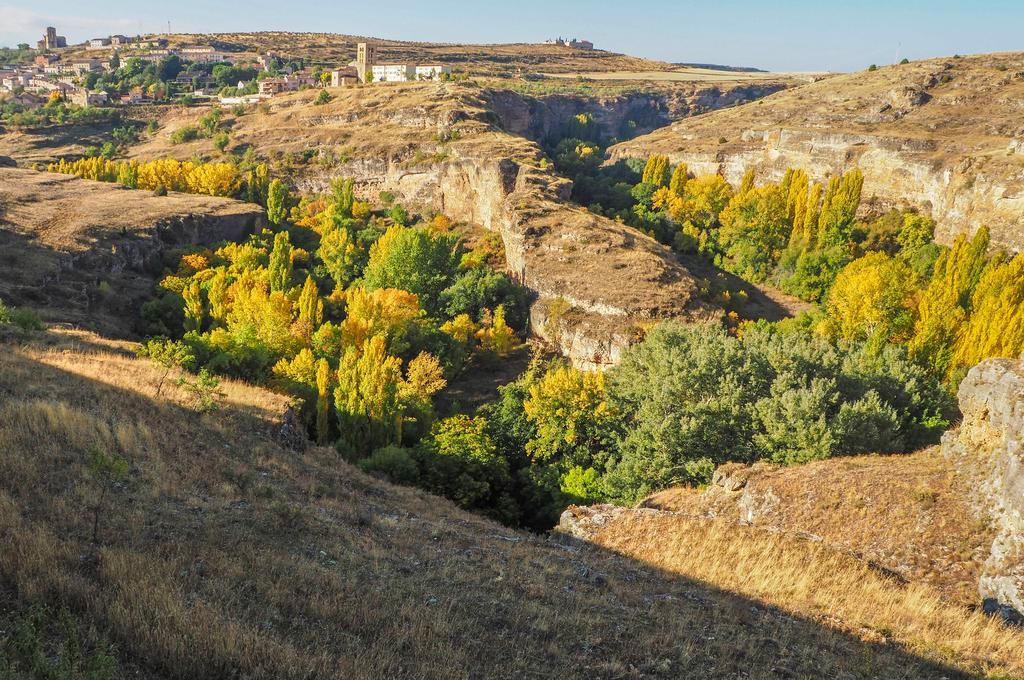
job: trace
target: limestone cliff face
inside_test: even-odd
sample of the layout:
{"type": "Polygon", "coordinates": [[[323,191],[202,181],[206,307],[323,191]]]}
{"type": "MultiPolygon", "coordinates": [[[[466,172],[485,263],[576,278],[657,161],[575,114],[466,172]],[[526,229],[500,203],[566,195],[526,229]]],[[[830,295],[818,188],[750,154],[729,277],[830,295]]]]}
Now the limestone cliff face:
{"type": "Polygon", "coordinates": [[[525,96],[509,90],[492,90],[484,94],[488,107],[497,116],[501,127],[510,133],[541,142],[555,140],[563,134],[566,123],[578,114],[591,114],[603,139],[627,138],[656,129],[683,118],[760,99],[785,88],[783,81],[749,84],[711,85],[698,83],[682,84],[672,89],[630,93],[614,96],[599,97],[559,94],[537,97],[525,96]]]}
{"type": "Polygon", "coordinates": [[[694,173],[717,172],[736,183],[748,169],[755,169],[759,180],[778,180],[788,167],[805,169],[818,181],[856,166],[864,170],[865,209],[912,206],[932,214],[938,223],[937,240],[944,243],[987,224],[994,243],[1014,251],[1024,250],[1024,129],[1019,112],[1024,96],[1024,54],[1007,54],[933,60],[840,76],[791,89],[747,105],[680,121],[672,126],[612,148],[613,158],[665,153],[675,162],[686,162],[694,173]]]}
{"type": "MultiPolygon", "coordinates": [[[[418,167],[394,160],[357,161],[344,166],[337,175],[355,178],[367,191],[388,190],[410,205],[430,206],[459,221],[471,222],[501,233],[509,272],[536,295],[530,314],[532,332],[554,345],[578,367],[597,370],[618,362],[621,352],[639,337],[639,329],[666,317],[706,322],[719,317],[720,311],[700,299],[700,284],[667,248],[637,231],[564,203],[572,184],[536,166],[534,158],[494,158],[467,153],[455,147],[446,161],[418,167]]],[[[334,174],[304,179],[304,188],[323,189],[334,174]]]]}
{"type": "Polygon", "coordinates": [[[974,499],[978,513],[994,525],[996,535],[979,579],[979,592],[988,610],[998,612],[1010,619],[1024,621],[1024,360],[993,359],[983,362],[971,370],[961,385],[958,395],[964,422],[958,430],[948,432],[943,440],[943,453],[959,469],[974,478],[974,499]]]}

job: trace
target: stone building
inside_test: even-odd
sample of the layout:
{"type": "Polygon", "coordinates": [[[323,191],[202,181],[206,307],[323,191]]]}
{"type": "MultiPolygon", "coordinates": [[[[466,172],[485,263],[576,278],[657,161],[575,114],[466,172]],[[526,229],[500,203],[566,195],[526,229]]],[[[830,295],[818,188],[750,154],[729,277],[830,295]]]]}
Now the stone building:
{"type": "Polygon", "coordinates": [[[55,27],[46,27],[46,30],[42,40],[38,41],[37,44],[38,49],[43,50],[48,50],[66,47],[67,43],[65,36],[61,36],[57,35],[55,27]]]}
{"type": "Polygon", "coordinates": [[[356,74],[360,82],[403,82],[419,80],[441,80],[445,74],[451,75],[451,67],[439,64],[432,64],[424,65],[395,63],[389,64],[380,64],[376,62],[376,49],[374,45],[366,43],[359,43],[357,47],[357,60],[350,65],[355,67],[356,74]]]}

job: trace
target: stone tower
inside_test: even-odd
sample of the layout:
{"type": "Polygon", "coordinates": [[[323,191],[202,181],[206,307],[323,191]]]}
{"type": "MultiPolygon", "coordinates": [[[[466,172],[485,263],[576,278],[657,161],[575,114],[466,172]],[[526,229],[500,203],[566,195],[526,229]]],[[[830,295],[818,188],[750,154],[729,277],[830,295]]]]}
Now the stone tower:
{"type": "Polygon", "coordinates": [[[376,49],[375,45],[364,43],[358,43],[357,48],[356,70],[359,80],[364,83],[367,82],[367,74],[372,74],[372,68],[376,61],[376,49]]]}

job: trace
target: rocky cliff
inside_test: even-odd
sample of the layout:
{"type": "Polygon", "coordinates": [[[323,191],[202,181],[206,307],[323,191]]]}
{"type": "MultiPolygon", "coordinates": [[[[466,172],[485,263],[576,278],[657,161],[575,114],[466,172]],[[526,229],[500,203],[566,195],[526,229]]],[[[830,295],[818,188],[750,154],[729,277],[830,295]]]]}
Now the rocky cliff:
{"type": "Polygon", "coordinates": [[[211,244],[226,240],[240,240],[266,222],[260,206],[219,198],[180,194],[157,197],[148,192],[131,190],[112,184],[83,180],[70,176],[18,168],[0,167],[0,266],[5,274],[0,281],[0,299],[12,304],[34,306],[48,320],[95,325],[105,331],[123,336],[129,334],[139,303],[151,293],[153,278],[162,268],[165,251],[188,244],[211,244]]]}
{"type": "Polygon", "coordinates": [[[943,440],[943,453],[961,472],[975,481],[972,496],[977,514],[991,524],[996,534],[992,542],[979,579],[979,593],[987,609],[1019,622],[1024,622],[1024,360],[993,359],[983,362],[971,370],[960,386],[958,395],[963,421],[959,429],[947,433],[943,440]]]}
{"type": "Polygon", "coordinates": [[[488,107],[498,118],[503,129],[510,133],[543,143],[555,141],[564,134],[567,123],[579,114],[590,114],[603,140],[625,139],[657,129],[683,118],[751,102],[784,89],[788,83],[781,81],[712,85],[701,83],[682,83],[670,88],[663,88],[598,97],[566,94],[554,94],[540,97],[526,96],[507,90],[489,90],[484,94],[488,107]]]}
{"type": "Polygon", "coordinates": [[[973,233],[980,225],[989,225],[994,243],[1015,251],[1024,250],[1024,127],[1020,115],[1024,92],[1024,54],[1016,53],[929,60],[834,77],[781,92],[754,103],[680,121],[667,128],[613,147],[612,158],[666,153],[674,162],[685,161],[694,173],[719,172],[735,183],[752,167],[762,180],[778,180],[788,167],[804,168],[817,181],[857,165],[865,172],[865,210],[912,206],[931,213],[939,224],[936,239],[947,244],[960,233],[973,233]]]}
{"type": "MultiPolygon", "coordinates": [[[[531,315],[533,333],[550,341],[578,366],[597,369],[612,364],[643,328],[664,317],[706,322],[721,312],[701,299],[702,283],[667,248],[635,230],[565,202],[572,184],[542,166],[542,151],[536,142],[505,131],[489,100],[495,93],[453,84],[418,84],[405,86],[338,90],[332,103],[312,106],[308,92],[273,99],[270,110],[234,120],[233,134],[238,143],[250,143],[267,155],[317,149],[317,160],[298,170],[294,180],[303,191],[323,191],[336,177],[354,178],[362,195],[373,198],[384,189],[409,206],[442,211],[455,220],[477,224],[502,234],[508,271],[536,295],[531,315]]],[[[157,155],[152,146],[137,149],[137,155],[157,155]]],[[[172,150],[185,156],[193,151],[186,144],[172,150]]]]}

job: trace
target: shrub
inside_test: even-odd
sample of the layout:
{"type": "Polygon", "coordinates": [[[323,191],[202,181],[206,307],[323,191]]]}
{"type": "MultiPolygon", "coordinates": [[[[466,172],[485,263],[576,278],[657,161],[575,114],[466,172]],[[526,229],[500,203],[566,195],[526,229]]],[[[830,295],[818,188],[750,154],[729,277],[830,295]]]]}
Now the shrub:
{"type": "Polygon", "coordinates": [[[844,454],[906,452],[936,441],[955,413],[954,402],[938,381],[908,359],[904,349],[889,345],[877,351],[856,342],[837,346],[803,331],[783,332],[765,322],[746,326],[741,338],[730,337],[723,328],[693,328],[669,321],[654,329],[642,343],[625,352],[621,365],[609,372],[609,401],[621,414],[624,432],[604,482],[611,497],[629,503],[655,490],[681,482],[706,483],[715,465],[728,461],[749,462],[763,458],[787,465],[844,454]]]}
{"type": "Polygon", "coordinates": [[[184,143],[198,139],[200,135],[199,129],[193,125],[187,125],[175,130],[170,137],[171,144],[179,144],[184,143]]]}
{"type": "Polygon", "coordinates": [[[43,330],[45,326],[37,313],[33,310],[25,308],[16,308],[9,311],[9,319],[12,324],[27,332],[39,331],[43,330]]]}
{"type": "Polygon", "coordinates": [[[358,467],[365,472],[370,473],[376,472],[385,474],[394,483],[404,485],[411,485],[417,483],[419,479],[419,468],[409,449],[396,446],[388,446],[377,450],[368,458],[362,460],[357,463],[358,467]]]}
{"type": "Polygon", "coordinates": [[[326,89],[321,89],[314,101],[314,105],[323,105],[331,101],[332,97],[326,89]]]}
{"type": "Polygon", "coordinates": [[[167,196],[168,190],[166,186],[162,184],[158,184],[153,191],[153,196],[167,196]]]}

